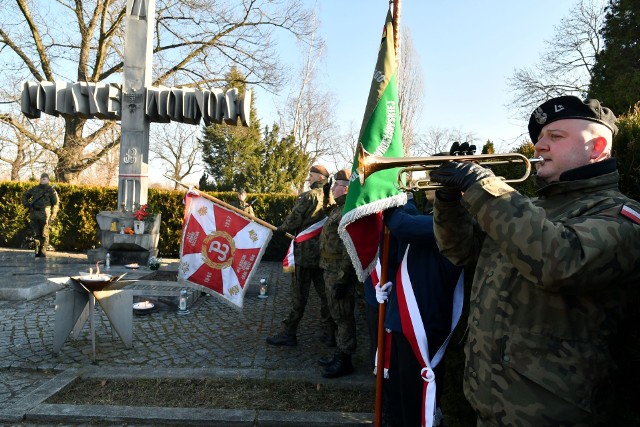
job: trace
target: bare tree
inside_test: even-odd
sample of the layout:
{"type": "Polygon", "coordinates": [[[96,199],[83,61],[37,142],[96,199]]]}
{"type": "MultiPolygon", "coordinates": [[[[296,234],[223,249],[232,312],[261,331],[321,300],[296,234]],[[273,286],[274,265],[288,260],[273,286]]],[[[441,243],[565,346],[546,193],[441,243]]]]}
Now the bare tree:
{"type": "Polygon", "coordinates": [[[536,106],[552,97],[570,94],[585,97],[588,90],[596,54],[603,48],[603,41],[599,32],[604,22],[606,0],[580,0],[555,28],[553,38],[547,41],[548,50],[542,54],[537,64],[532,67],[516,69],[513,75],[507,80],[513,94],[510,106],[514,108],[518,118],[527,117],[536,106]]]}
{"type": "Polygon", "coordinates": [[[55,160],[51,153],[44,150],[38,145],[32,144],[32,139],[37,138],[45,142],[50,146],[55,146],[57,141],[61,140],[62,135],[53,118],[47,118],[35,128],[22,114],[2,114],[0,122],[0,163],[5,165],[9,172],[9,176],[12,181],[17,181],[25,177],[29,178],[37,176],[38,171],[44,171],[51,160],[55,160]],[[27,131],[19,132],[13,122],[27,131]]]}
{"type": "Polygon", "coordinates": [[[456,128],[443,128],[433,127],[428,129],[426,133],[418,135],[412,148],[414,156],[430,156],[442,152],[449,152],[452,143],[456,141],[461,142],[466,142],[476,145],[479,153],[481,147],[478,146],[478,138],[474,132],[469,132],[456,128]]]}
{"type": "Polygon", "coordinates": [[[293,134],[296,142],[310,157],[310,161],[313,163],[330,154],[336,133],[334,114],[333,96],[328,92],[319,89],[316,79],[317,66],[322,59],[325,48],[325,43],[316,33],[317,25],[314,16],[313,25],[310,29],[311,33],[310,42],[305,46],[305,61],[301,69],[295,94],[290,95],[285,105],[285,110],[280,113],[281,128],[284,130],[283,134],[293,134]]]}
{"type": "Polygon", "coordinates": [[[406,27],[402,27],[401,44],[402,48],[400,55],[398,67],[398,93],[403,147],[405,155],[411,155],[416,138],[416,125],[421,113],[423,105],[424,87],[424,83],[423,74],[418,54],[414,49],[410,30],[406,27]]]}
{"type": "MultiPolygon", "coordinates": [[[[83,183],[100,186],[109,185],[117,186],[117,175],[119,164],[119,147],[115,146],[109,150],[106,150],[104,155],[97,161],[79,174],[79,181],[83,183]]],[[[105,133],[100,141],[96,143],[106,145],[111,141],[117,139],[119,135],[119,128],[111,128],[109,132],[105,133]]]]}
{"type": "Polygon", "coordinates": [[[331,144],[331,148],[328,154],[325,156],[328,162],[334,165],[339,170],[345,168],[351,168],[354,162],[355,152],[358,143],[359,133],[358,125],[351,121],[347,130],[346,133],[341,134],[334,137],[334,143],[331,144]]]}
{"type": "MultiPolygon", "coordinates": [[[[303,6],[302,0],[229,0],[223,1],[183,0],[158,0],[154,58],[154,85],[179,85],[202,88],[210,87],[224,81],[224,75],[233,64],[241,69],[248,83],[275,90],[286,73],[280,67],[273,35],[275,31],[286,31],[301,40],[306,40],[309,36],[311,14],[303,6]]],[[[126,0],[17,0],[0,2],[0,57],[4,66],[0,70],[0,102],[14,102],[17,110],[20,80],[52,81],[57,80],[96,82],[117,80],[123,69],[123,43],[126,0]]],[[[61,145],[55,146],[36,138],[32,141],[57,155],[56,174],[61,181],[74,182],[83,170],[87,169],[120,143],[118,136],[105,144],[94,144],[118,126],[115,121],[99,122],[99,126],[93,128],[82,117],[63,117],[64,138],[61,145]]],[[[28,134],[29,128],[18,122],[7,122],[21,133],[28,134]]]]}
{"type": "MultiPolygon", "coordinates": [[[[153,133],[152,138],[151,151],[156,159],[161,160],[165,174],[178,181],[182,181],[186,177],[192,174],[201,172],[201,169],[196,169],[199,165],[200,153],[201,147],[197,140],[197,136],[200,132],[200,128],[187,125],[174,123],[170,126],[166,126],[162,131],[153,133]]],[[[180,188],[178,183],[174,183],[174,189],[180,188]]]]}

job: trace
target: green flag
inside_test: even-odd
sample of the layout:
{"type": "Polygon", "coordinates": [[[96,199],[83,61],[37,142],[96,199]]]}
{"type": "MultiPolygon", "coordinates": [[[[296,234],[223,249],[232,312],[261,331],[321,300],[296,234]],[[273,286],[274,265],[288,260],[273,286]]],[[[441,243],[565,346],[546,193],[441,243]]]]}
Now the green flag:
{"type": "MultiPolygon", "coordinates": [[[[339,226],[339,233],[346,246],[360,280],[364,280],[376,265],[379,239],[382,228],[382,211],[391,207],[400,206],[406,204],[406,194],[397,189],[397,168],[382,170],[366,177],[365,183],[361,183],[361,177],[359,171],[359,157],[356,153],[342,219],[339,226]]],[[[403,153],[399,113],[395,48],[392,15],[390,10],[386,19],[373,78],[359,137],[359,149],[375,155],[387,157],[402,157],[403,153]]]]}

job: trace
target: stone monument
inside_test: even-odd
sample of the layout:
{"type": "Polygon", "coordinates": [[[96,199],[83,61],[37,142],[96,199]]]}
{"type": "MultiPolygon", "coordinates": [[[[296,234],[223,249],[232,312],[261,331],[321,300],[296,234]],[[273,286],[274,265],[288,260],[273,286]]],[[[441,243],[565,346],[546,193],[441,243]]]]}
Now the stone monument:
{"type": "Polygon", "coordinates": [[[114,83],[90,82],[24,82],[21,100],[21,110],[28,118],[39,118],[41,112],[53,115],[79,115],[89,118],[121,120],[121,133],[118,184],[118,211],[104,211],[96,215],[102,248],[87,251],[90,263],[105,259],[107,252],[111,255],[111,263],[116,264],[140,263],[145,265],[150,256],[157,256],[161,217],[157,215],[150,223],[143,234],[126,234],[121,231],[126,228],[133,228],[133,212],[147,202],[148,190],[149,136],[150,122],[165,122],[173,121],[198,125],[201,118],[205,124],[226,122],[235,125],[239,116],[243,125],[248,126],[251,97],[251,91],[246,91],[242,99],[238,98],[238,89],[231,89],[225,92],[219,89],[206,89],[155,87],[151,86],[151,74],[153,37],[155,24],[155,0],[127,0],[126,13],[123,80],[121,86],[114,83]]]}

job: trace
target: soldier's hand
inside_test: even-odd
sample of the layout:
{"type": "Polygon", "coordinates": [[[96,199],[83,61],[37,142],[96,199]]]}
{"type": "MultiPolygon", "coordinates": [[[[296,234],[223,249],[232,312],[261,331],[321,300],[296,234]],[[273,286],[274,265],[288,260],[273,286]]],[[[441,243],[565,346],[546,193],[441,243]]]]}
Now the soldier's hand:
{"type": "Polygon", "coordinates": [[[333,180],[331,177],[323,186],[323,193],[325,198],[328,198],[330,193],[333,182],[333,180]]]}
{"type": "Polygon", "coordinates": [[[379,304],[383,304],[388,298],[389,293],[391,292],[392,282],[388,282],[381,287],[379,282],[375,287],[376,297],[376,299],[379,304]]]}
{"type": "Polygon", "coordinates": [[[339,283],[341,282],[334,284],[332,290],[332,295],[333,299],[338,300],[340,300],[346,297],[348,293],[349,285],[345,283],[339,283]]]}
{"type": "Polygon", "coordinates": [[[462,195],[461,191],[454,189],[450,189],[445,188],[436,190],[436,199],[447,202],[459,201],[462,195]]]}
{"type": "Polygon", "coordinates": [[[476,151],[476,145],[471,145],[467,142],[461,143],[455,141],[450,148],[449,154],[453,156],[459,156],[474,155],[476,151]]]}
{"type": "Polygon", "coordinates": [[[445,187],[458,190],[464,192],[473,184],[485,178],[494,176],[492,171],[477,164],[472,162],[447,162],[430,172],[430,179],[441,184],[445,187]]]}

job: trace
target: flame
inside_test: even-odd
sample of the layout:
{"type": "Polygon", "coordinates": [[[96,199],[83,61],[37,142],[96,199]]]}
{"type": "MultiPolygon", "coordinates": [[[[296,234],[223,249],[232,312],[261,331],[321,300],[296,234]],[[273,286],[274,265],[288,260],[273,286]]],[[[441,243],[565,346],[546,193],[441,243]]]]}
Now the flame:
{"type": "Polygon", "coordinates": [[[101,262],[102,261],[97,261],[96,264],[96,275],[100,276],[100,270],[99,265],[101,262]]]}

